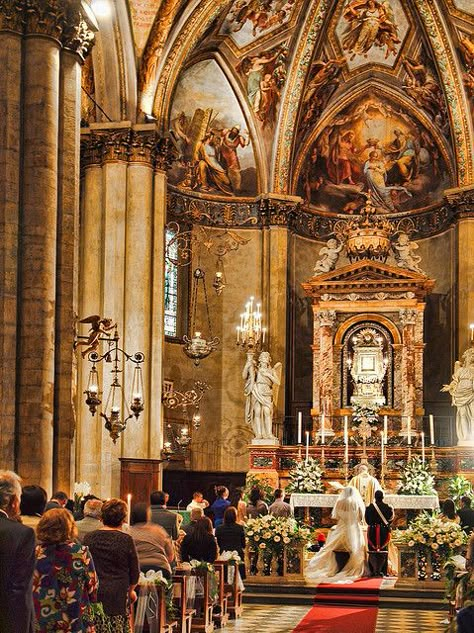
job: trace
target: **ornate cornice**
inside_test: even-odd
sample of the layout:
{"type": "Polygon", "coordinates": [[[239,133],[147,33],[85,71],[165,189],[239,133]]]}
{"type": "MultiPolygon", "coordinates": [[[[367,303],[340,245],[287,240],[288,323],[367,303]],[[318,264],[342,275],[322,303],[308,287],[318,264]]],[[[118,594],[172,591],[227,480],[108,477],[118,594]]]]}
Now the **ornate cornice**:
{"type": "Polygon", "coordinates": [[[467,189],[451,190],[446,193],[448,200],[448,204],[452,211],[454,217],[462,219],[467,218],[474,218],[474,188],[467,189]]]}
{"type": "Polygon", "coordinates": [[[24,29],[24,21],[25,17],[24,10],[24,3],[20,0],[0,0],[0,31],[9,31],[22,34],[24,29]]]}

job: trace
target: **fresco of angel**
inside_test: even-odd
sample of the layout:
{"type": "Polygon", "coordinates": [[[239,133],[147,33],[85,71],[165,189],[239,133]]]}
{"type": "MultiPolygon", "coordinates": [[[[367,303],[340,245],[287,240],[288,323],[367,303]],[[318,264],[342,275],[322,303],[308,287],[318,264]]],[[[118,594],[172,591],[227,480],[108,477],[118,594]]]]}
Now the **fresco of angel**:
{"type": "Polygon", "coordinates": [[[243,28],[248,21],[252,24],[252,36],[255,37],[259,33],[282,24],[286,21],[294,4],[295,0],[238,0],[234,4],[228,16],[229,23],[232,24],[231,31],[236,33],[243,29],[243,28]]]}
{"type": "Polygon", "coordinates": [[[391,54],[396,56],[397,52],[396,44],[400,43],[398,32],[393,13],[389,3],[385,0],[381,2],[377,0],[353,0],[344,8],[343,17],[348,23],[342,38],[343,49],[349,52],[352,60],[357,54],[367,58],[370,50],[373,46],[385,48],[385,60],[391,54]]]}
{"type": "Polygon", "coordinates": [[[442,91],[436,78],[427,66],[421,62],[410,58],[405,57],[402,61],[408,76],[404,86],[406,91],[415,101],[419,106],[427,111],[435,121],[440,117],[442,122],[446,117],[446,109],[442,91]]]}

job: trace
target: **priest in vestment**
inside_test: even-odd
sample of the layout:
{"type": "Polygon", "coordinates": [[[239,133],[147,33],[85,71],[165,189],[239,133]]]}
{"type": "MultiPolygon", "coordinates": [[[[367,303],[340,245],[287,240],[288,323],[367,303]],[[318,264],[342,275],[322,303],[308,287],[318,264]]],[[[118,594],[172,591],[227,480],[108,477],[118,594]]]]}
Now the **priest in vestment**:
{"type": "Polygon", "coordinates": [[[381,490],[381,487],[377,479],[370,474],[368,468],[365,464],[361,464],[358,470],[358,474],[349,481],[349,486],[355,487],[359,492],[366,506],[368,506],[374,502],[375,494],[376,490],[381,490]]]}

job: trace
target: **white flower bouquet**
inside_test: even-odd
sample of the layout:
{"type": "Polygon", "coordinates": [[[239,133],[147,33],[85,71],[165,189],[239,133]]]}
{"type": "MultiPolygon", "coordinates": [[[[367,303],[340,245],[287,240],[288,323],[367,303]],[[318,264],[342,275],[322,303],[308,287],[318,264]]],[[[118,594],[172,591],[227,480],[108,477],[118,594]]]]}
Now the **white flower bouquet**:
{"type": "Polygon", "coordinates": [[[398,492],[401,495],[434,495],[436,494],[434,477],[431,472],[428,464],[424,463],[421,458],[417,456],[408,461],[402,472],[401,479],[401,483],[398,492]]]}
{"type": "Polygon", "coordinates": [[[73,491],[74,511],[76,513],[80,511],[80,507],[82,499],[87,496],[91,493],[91,487],[89,483],[85,481],[79,482],[74,483],[73,491]]]}
{"type": "Polygon", "coordinates": [[[322,479],[323,472],[318,460],[309,457],[307,461],[300,461],[289,473],[290,482],[286,488],[285,492],[290,493],[319,493],[324,491],[322,479]]]}
{"type": "Polygon", "coordinates": [[[395,530],[393,534],[394,541],[398,541],[416,549],[425,554],[429,551],[436,553],[444,561],[451,557],[457,552],[459,548],[467,543],[468,537],[457,523],[440,518],[439,513],[432,515],[425,512],[419,515],[411,522],[406,530],[395,530]]]}
{"type": "Polygon", "coordinates": [[[280,517],[276,517],[272,515],[266,515],[255,519],[249,519],[245,527],[246,535],[250,548],[254,550],[261,550],[280,553],[285,546],[290,547],[295,546],[301,543],[306,543],[310,541],[311,534],[308,528],[300,526],[294,518],[280,517]]]}

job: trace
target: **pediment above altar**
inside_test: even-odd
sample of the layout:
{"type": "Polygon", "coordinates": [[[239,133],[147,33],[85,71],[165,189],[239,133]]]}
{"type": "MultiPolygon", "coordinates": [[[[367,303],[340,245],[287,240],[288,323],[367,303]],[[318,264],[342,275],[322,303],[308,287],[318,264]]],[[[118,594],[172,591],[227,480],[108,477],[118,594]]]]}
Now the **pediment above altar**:
{"type": "Polygon", "coordinates": [[[306,294],[314,299],[325,299],[326,294],[330,299],[350,299],[350,295],[359,296],[368,293],[371,299],[383,300],[389,298],[423,298],[432,291],[435,281],[420,273],[384,263],[367,259],[349,264],[328,272],[316,275],[302,284],[306,294]]]}

